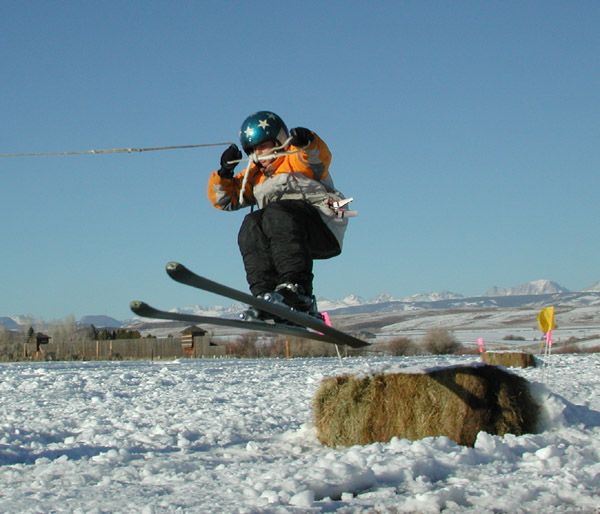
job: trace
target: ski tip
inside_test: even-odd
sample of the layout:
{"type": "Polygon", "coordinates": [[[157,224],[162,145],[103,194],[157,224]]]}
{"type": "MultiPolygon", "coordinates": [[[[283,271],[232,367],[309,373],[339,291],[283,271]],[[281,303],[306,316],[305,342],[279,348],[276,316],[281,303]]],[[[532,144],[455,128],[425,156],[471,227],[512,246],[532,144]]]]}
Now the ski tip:
{"type": "Polygon", "coordinates": [[[171,274],[176,273],[181,270],[186,268],[182,265],[182,264],[175,261],[171,261],[166,264],[166,269],[167,273],[171,275],[171,274]]]}
{"type": "Polygon", "coordinates": [[[143,310],[146,304],[142,301],[136,300],[134,300],[130,302],[129,306],[132,311],[138,315],[139,311],[143,310]]]}

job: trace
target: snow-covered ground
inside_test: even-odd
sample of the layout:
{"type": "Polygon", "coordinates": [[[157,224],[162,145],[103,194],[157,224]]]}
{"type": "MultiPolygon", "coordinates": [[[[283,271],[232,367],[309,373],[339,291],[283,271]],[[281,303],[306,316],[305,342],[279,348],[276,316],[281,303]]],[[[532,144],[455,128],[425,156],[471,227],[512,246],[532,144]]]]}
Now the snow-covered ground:
{"type": "Polygon", "coordinates": [[[516,371],[536,384],[537,394],[545,409],[545,425],[539,434],[499,437],[480,433],[474,448],[462,447],[443,437],[414,441],[395,439],[388,443],[335,449],[319,445],[311,420],[310,402],[322,377],[345,372],[366,372],[393,367],[437,366],[476,361],[476,357],[420,357],[284,360],[187,360],[168,362],[21,363],[0,365],[0,511],[12,513],[69,512],[214,512],[333,512],[451,512],[500,513],[599,512],[600,499],[600,354],[551,356],[550,366],[516,371]]]}

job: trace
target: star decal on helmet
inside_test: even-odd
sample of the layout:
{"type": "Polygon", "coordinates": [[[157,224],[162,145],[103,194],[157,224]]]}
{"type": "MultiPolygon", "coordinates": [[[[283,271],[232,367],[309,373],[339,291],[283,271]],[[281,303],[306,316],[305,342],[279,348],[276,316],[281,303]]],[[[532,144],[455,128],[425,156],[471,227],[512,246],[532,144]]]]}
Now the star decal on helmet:
{"type": "Polygon", "coordinates": [[[249,155],[256,146],[267,141],[273,141],[279,145],[283,144],[288,136],[288,130],[282,119],[276,114],[269,111],[257,111],[246,118],[243,122],[240,128],[240,142],[245,152],[249,155]]]}

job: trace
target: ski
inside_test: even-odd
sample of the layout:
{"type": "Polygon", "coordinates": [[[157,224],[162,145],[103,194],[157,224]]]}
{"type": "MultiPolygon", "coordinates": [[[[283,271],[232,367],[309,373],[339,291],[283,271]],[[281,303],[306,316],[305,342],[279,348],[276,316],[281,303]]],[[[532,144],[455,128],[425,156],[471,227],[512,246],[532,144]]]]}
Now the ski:
{"type": "Polygon", "coordinates": [[[285,325],[281,324],[256,321],[248,321],[200,315],[171,312],[158,309],[143,301],[135,300],[130,302],[130,309],[139,316],[147,318],[189,322],[195,324],[206,324],[251,330],[262,332],[268,332],[283,335],[311,339],[323,342],[332,343],[336,344],[338,341],[326,335],[308,330],[304,328],[285,325]]]}
{"type": "Polygon", "coordinates": [[[142,301],[135,300],[130,303],[131,310],[139,316],[149,318],[190,322],[196,324],[209,324],[287,335],[358,348],[369,346],[368,343],[327,325],[323,322],[305,313],[293,310],[284,305],[269,302],[239,290],[234,289],[196,274],[181,264],[174,262],[169,262],[166,267],[167,272],[171,278],[183,284],[191,286],[241,302],[284,319],[295,325],[288,325],[284,323],[261,321],[250,321],[171,312],[158,309],[142,301]]]}
{"type": "MultiPolygon", "coordinates": [[[[241,302],[300,326],[307,330],[309,329],[328,338],[328,342],[358,348],[369,346],[369,344],[362,340],[329,326],[316,318],[305,313],[291,309],[284,305],[269,302],[263,299],[206,278],[196,274],[178,262],[169,262],[166,266],[166,271],[171,278],[183,284],[198,288],[237,301],[241,302]]],[[[275,324],[276,327],[286,327],[281,324],[275,324]]],[[[247,321],[239,321],[243,323],[250,323],[247,321]]]]}

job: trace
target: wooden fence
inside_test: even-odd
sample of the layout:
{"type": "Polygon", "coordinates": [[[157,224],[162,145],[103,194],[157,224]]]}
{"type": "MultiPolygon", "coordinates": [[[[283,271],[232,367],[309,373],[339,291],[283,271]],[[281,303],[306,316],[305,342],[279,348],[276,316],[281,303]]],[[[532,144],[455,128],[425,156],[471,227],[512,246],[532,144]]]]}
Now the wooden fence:
{"type": "Polygon", "coordinates": [[[180,338],[174,338],[156,339],[152,338],[65,342],[52,342],[38,346],[39,352],[34,344],[24,344],[23,358],[27,360],[159,360],[169,360],[179,358],[193,358],[226,356],[226,348],[222,346],[211,345],[207,337],[195,337],[193,345],[182,345],[180,338]]]}

